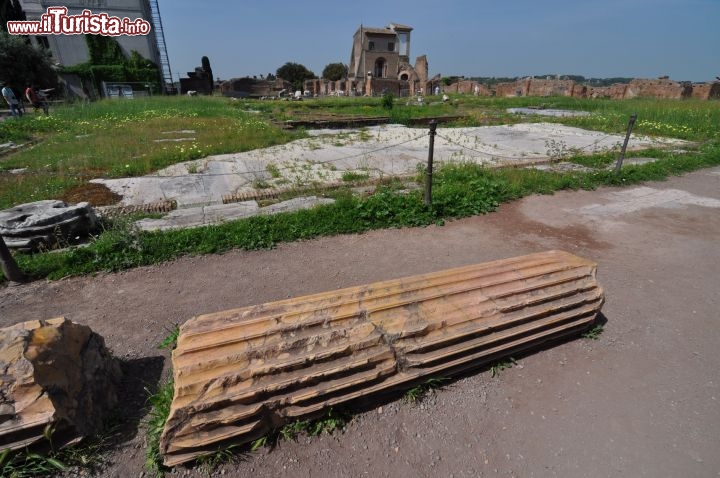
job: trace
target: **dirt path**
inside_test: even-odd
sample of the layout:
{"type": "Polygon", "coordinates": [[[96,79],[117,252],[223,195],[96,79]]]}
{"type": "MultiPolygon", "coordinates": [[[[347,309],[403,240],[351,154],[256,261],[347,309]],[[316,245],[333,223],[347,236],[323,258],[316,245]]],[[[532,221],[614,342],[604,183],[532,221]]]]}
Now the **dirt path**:
{"type": "MultiPolygon", "coordinates": [[[[494,377],[486,371],[457,380],[416,406],[398,400],[357,416],[344,433],[281,443],[276,450],[255,452],[239,463],[218,468],[225,476],[290,477],[344,476],[443,477],[511,476],[524,477],[684,476],[697,477],[720,476],[720,372],[720,315],[720,167],[641,187],[558,193],[553,196],[534,196],[502,207],[498,213],[452,222],[443,227],[380,231],[283,245],[274,250],[182,259],[172,263],[115,274],[0,289],[0,325],[61,315],[88,325],[104,336],[116,355],[128,360],[126,367],[136,378],[157,378],[165,356],[154,347],[176,322],[207,312],[555,248],[567,250],[598,261],[600,281],[607,294],[605,331],[597,341],[573,340],[519,359],[517,366],[494,377]]],[[[142,429],[110,455],[102,476],[140,476],[144,457],[142,429]]],[[[126,390],[128,407],[142,408],[142,386],[126,390]]]]}

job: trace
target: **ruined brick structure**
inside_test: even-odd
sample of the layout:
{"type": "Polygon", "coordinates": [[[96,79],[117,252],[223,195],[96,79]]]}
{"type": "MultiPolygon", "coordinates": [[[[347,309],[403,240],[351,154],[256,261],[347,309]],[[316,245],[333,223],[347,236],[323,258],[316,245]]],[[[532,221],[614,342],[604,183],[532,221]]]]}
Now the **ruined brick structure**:
{"type": "Polygon", "coordinates": [[[180,78],[180,93],[185,94],[189,91],[194,91],[198,93],[208,95],[212,94],[213,79],[209,77],[207,73],[200,67],[196,67],[194,72],[187,72],[187,78],[180,78]]]}
{"type": "Polygon", "coordinates": [[[451,93],[470,94],[478,96],[491,96],[493,93],[487,86],[471,80],[462,80],[442,88],[445,93],[451,93]]]}
{"type": "Polygon", "coordinates": [[[592,87],[580,84],[572,80],[527,78],[508,83],[501,83],[495,86],[495,95],[508,97],[519,96],[568,96],[584,98],[598,98],[627,99],[639,97],[670,99],[698,98],[703,99],[720,99],[720,82],[700,84],[692,84],[688,82],[677,82],[664,77],[656,79],[636,79],[627,84],[617,84],[606,87],[592,87]]]}
{"type": "Polygon", "coordinates": [[[576,84],[573,80],[526,78],[512,83],[500,83],[496,85],[495,90],[497,96],[503,96],[507,97],[518,96],[573,96],[576,84]]]}
{"type": "Polygon", "coordinates": [[[627,84],[615,84],[607,87],[603,87],[589,88],[588,91],[587,96],[591,98],[602,98],[619,99],[623,99],[628,86],[627,84]]]}
{"type": "Polygon", "coordinates": [[[680,83],[664,78],[659,79],[636,79],[631,81],[626,89],[624,98],[647,97],[677,99],[692,97],[692,85],[688,83],[680,83]]]}
{"type": "Polygon", "coordinates": [[[693,86],[692,97],[705,100],[712,99],[720,99],[720,80],[712,83],[694,84],[693,86]]]}
{"type": "Polygon", "coordinates": [[[304,89],[317,96],[333,95],[368,96],[378,95],[389,92],[397,96],[408,96],[420,93],[424,94],[428,89],[428,62],[425,55],[417,57],[414,67],[409,63],[411,27],[399,24],[391,24],[384,28],[369,28],[361,25],[354,35],[350,61],[347,78],[333,82],[322,79],[309,80],[304,83],[304,89]]]}
{"type": "Polygon", "coordinates": [[[282,91],[290,93],[292,86],[289,82],[279,78],[271,80],[259,79],[247,77],[243,78],[235,78],[225,81],[220,84],[219,88],[223,96],[240,98],[247,97],[253,98],[272,97],[278,97],[282,91]]]}

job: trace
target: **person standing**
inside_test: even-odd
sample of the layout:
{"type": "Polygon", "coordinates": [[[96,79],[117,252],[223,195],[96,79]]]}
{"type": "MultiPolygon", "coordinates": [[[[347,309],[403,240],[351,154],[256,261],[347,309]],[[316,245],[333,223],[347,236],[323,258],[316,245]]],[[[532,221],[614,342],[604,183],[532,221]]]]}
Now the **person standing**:
{"type": "Polygon", "coordinates": [[[22,116],[22,112],[20,108],[19,102],[12,89],[8,86],[3,83],[0,83],[0,86],[4,86],[1,91],[3,96],[5,100],[9,105],[12,116],[22,116]]]}
{"type": "Polygon", "coordinates": [[[37,89],[28,84],[25,92],[25,96],[28,101],[34,108],[36,113],[41,107],[46,115],[49,113],[48,109],[48,105],[47,101],[42,94],[38,94],[37,89]]]}

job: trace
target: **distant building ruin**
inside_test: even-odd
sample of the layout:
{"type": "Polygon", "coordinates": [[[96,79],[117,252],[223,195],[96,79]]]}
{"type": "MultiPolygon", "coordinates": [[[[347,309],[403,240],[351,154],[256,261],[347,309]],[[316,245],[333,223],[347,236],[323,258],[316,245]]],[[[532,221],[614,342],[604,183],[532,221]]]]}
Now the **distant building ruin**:
{"type": "Polygon", "coordinates": [[[705,100],[720,99],[720,81],[704,83],[677,82],[665,77],[654,79],[635,79],[626,84],[619,83],[603,87],[593,87],[569,79],[553,78],[540,78],[528,77],[511,82],[499,83],[491,88],[472,80],[463,79],[448,86],[442,86],[443,92],[450,93],[473,94],[481,96],[520,97],[530,96],[535,97],[566,96],[570,97],[589,98],[629,99],[639,97],[670,99],[680,99],[693,98],[705,100]]]}
{"type": "Polygon", "coordinates": [[[410,64],[410,37],[413,27],[392,23],[384,28],[372,28],[361,25],[354,35],[347,78],[335,81],[319,79],[305,81],[304,88],[312,94],[320,96],[331,95],[371,96],[386,93],[391,93],[397,96],[408,96],[416,94],[424,94],[428,89],[428,63],[426,55],[422,55],[417,58],[414,66],[410,64]]]}
{"type": "Polygon", "coordinates": [[[246,77],[244,78],[233,78],[220,83],[219,89],[223,96],[239,98],[276,98],[285,95],[291,94],[292,83],[277,77],[262,79],[246,77]]]}
{"type": "Polygon", "coordinates": [[[180,94],[186,94],[191,91],[205,95],[212,95],[214,80],[209,72],[205,71],[202,67],[196,67],[193,72],[187,72],[187,78],[180,78],[180,94]]]}

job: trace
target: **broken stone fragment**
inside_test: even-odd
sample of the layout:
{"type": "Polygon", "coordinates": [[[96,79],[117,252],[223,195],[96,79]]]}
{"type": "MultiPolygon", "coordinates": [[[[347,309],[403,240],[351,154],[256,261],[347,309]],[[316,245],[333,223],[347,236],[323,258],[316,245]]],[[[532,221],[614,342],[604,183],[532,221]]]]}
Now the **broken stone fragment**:
{"type": "Polygon", "coordinates": [[[107,414],[117,403],[116,388],[120,378],[119,364],[113,359],[104,344],[104,339],[86,326],[75,324],[63,317],[44,321],[38,320],[21,323],[0,330],[0,372],[2,379],[0,386],[0,450],[22,448],[44,439],[48,430],[54,430],[53,445],[71,442],[99,431],[107,414]]]}
{"type": "Polygon", "coordinates": [[[70,241],[77,237],[85,237],[97,227],[97,218],[93,209],[87,202],[82,202],[75,205],[67,205],[64,201],[54,200],[45,200],[20,205],[0,211],[0,232],[9,248],[29,252],[36,251],[42,248],[50,248],[64,241],[70,241]]]}

